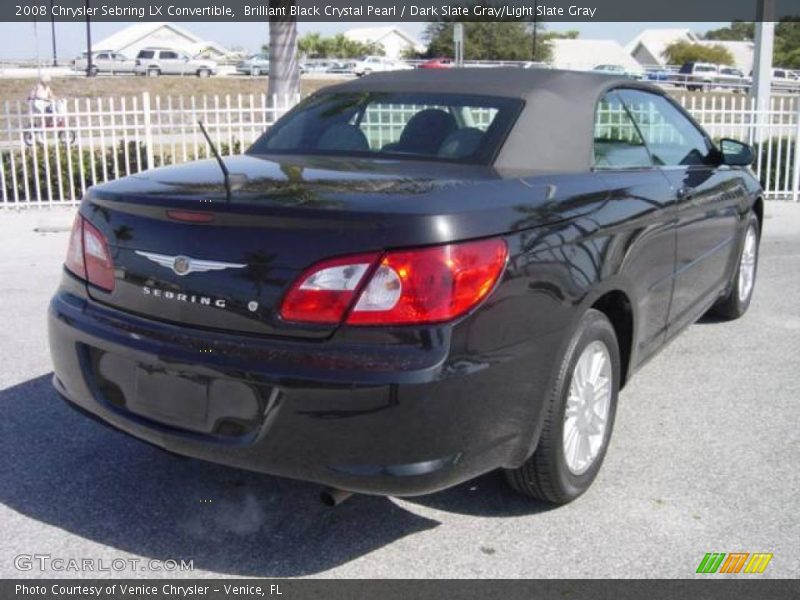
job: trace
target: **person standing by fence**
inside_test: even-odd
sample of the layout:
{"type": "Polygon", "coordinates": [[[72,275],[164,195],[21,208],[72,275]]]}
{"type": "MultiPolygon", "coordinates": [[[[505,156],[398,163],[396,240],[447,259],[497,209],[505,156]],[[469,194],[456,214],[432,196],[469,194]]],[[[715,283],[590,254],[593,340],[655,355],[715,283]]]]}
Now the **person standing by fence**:
{"type": "Polygon", "coordinates": [[[32,89],[28,97],[28,101],[33,111],[42,114],[54,112],[54,107],[57,99],[50,86],[51,78],[49,74],[42,74],[38,81],[32,89]]]}

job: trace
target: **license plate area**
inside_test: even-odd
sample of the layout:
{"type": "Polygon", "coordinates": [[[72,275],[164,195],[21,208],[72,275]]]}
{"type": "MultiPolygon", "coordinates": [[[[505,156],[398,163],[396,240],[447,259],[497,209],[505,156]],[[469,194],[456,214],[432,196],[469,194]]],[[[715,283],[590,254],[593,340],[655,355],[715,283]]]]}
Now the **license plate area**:
{"type": "Polygon", "coordinates": [[[88,358],[86,375],[91,381],[97,400],[107,405],[153,424],[166,426],[170,429],[208,436],[218,441],[223,440],[245,442],[258,434],[263,424],[267,408],[273,405],[278,390],[271,385],[231,377],[214,369],[198,365],[156,362],[148,363],[86,345],[80,345],[88,358]]]}
{"type": "Polygon", "coordinates": [[[137,365],[135,377],[135,391],[128,406],[129,410],[141,416],[167,424],[200,431],[208,431],[209,379],[196,376],[189,376],[137,365]]]}

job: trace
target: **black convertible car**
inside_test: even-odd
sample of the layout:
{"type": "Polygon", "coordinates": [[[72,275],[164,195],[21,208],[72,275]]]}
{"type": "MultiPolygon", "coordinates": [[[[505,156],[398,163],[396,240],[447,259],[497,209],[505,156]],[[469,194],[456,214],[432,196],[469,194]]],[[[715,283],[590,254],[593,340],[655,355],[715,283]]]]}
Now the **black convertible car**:
{"type": "Polygon", "coordinates": [[[762,191],[749,170],[751,148],[729,139],[714,144],[693,119],[660,90],[625,78],[553,70],[455,69],[378,74],[318,91],[277,122],[243,156],[199,162],[153,170],[92,188],[84,198],[72,233],[62,283],[51,303],[49,321],[55,387],[74,407],[129,434],[170,451],[253,470],[323,483],[335,490],[390,495],[428,494],[501,467],[517,491],[555,503],[569,502],[587,489],[601,466],[612,431],[619,392],[634,372],[679,332],[711,309],[726,319],[745,313],[753,291],[763,210],[762,191]]]}

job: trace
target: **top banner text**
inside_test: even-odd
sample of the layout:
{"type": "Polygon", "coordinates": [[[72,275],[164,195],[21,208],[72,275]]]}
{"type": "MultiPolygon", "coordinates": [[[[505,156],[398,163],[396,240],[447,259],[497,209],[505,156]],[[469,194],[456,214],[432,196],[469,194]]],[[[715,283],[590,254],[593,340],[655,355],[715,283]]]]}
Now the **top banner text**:
{"type": "Polygon", "coordinates": [[[0,21],[106,21],[259,21],[291,19],[316,22],[335,21],[405,22],[416,21],[531,21],[535,20],[561,22],[676,21],[696,22],[780,20],[786,18],[800,18],[800,0],[727,0],[723,2],[695,0],[498,0],[478,0],[454,2],[415,0],[404,2],[389,0],[296,0],[290,1],[238,0],[4,0],[0,4],[0,21]]]}

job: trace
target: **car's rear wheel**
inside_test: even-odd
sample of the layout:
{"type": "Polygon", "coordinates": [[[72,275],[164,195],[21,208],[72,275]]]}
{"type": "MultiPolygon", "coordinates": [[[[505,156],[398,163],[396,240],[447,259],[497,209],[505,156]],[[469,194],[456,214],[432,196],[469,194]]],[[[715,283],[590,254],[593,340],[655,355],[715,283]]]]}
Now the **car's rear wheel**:
{"type": "Polygon", "coordinates": [[[536,451],[520,468],[505,471],[508,481],[515,490],[525,495],[556,504],[563,504],[574,500],[590,487],[601,467],[608,445],[613,427],[620,381],[620,357],[617,339],[612,325],[604,314],[592,309],[585,314],[560,362],[555,380],[546,400],[548,411],[536,451]]]}
{"type": "Polygon", "coordinates": [[[200,78],[206,78],[210,77],[211,73],[210,70],[206,69],[202,69],[198,70],[197,75],[200,78]]]}
{"type": "Polygon", "coordinates": [[[251,71],[251,75],[254,77],[259,77],[261,74],[261,72],[259,68],[257,67],[252,67],[251,71]]]}
{"type": "Polygon", "coordinates": [[[720,300],[712,309],[712,313],[725,319],[733,320],[743,316],[748,309],[752,299],[757,272],[760,234],[759,221],[755,214],[750,214],[748,224],[739,258],[739,262],[727,295],[720,300]]]}
{"type": "Polygon", "coordinates": [[[152,77],[157,77],[161,75],[161,73],[159,69],[155,68],[151,68],[147,70],[147,76],[152,77]]]}

